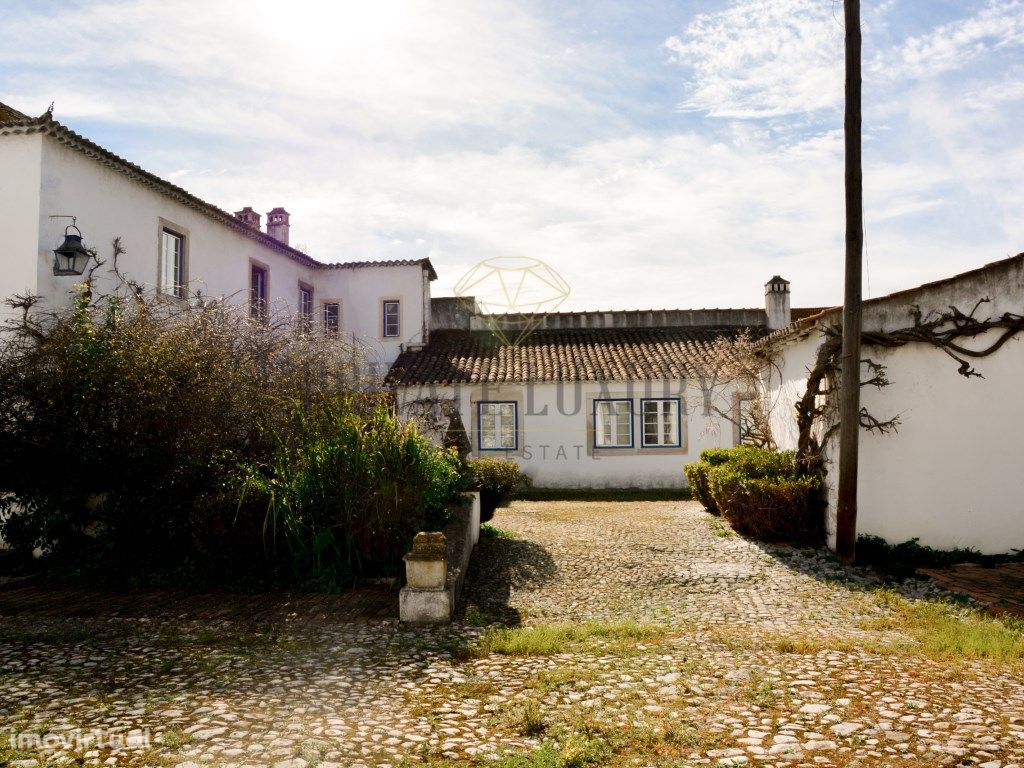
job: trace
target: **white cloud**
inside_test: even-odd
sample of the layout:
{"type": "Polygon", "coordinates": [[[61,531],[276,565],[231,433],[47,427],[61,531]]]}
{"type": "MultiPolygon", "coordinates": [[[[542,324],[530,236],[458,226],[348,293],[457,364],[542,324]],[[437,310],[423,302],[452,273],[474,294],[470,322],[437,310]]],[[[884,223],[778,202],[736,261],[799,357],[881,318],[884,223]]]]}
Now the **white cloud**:
{"type": "MultiPolygon", "coordinates": [[[[993,51],[1024,45],[1024,3],[1019,0],[990,0],[977,14],[936,27],[925,34],[909,38],[897,48],[893,73],[917,77],[932,77],[943,72],[961,69],[980,57],[993,51]]],[[[887,68],[886,57],[882,56],[877,66],[887,68]]]]}
{"type": "Polygon", "coordinates": [[[689,96],[681,105],[681,109],[705,112],[711,116],[737,118],[774,117],[835,107],[842,99],[842,29],[836,17],[838,5],[820,0],[736,0],[725,11],[698,14],[678,36],[670,37],[665,44],[673,52],[675,60],[692,71],[689,96]]]}

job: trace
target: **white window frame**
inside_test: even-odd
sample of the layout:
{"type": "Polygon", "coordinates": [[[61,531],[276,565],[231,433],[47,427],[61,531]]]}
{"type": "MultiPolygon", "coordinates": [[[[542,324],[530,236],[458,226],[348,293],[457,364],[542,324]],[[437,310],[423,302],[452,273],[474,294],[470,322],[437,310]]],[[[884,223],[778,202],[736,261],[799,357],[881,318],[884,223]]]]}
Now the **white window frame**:
{"type": "MultiPolygon", "coordinates": [[[[477,444],[479,452],[490,451],[499,451],[503,452],[518,451],[519,447],[518,418],[518,402],[510,400],[494,400],[490,401],[477,401],[477,444]],[[484,410],[486,406],[510,406],[512,426],[511,432],[512,438],[512,445],[496,445],[488,446],[484,444],[485,431],[484,426],[485,415],[484,410]]],[[[500,442],[505,432],[503,421],[505,417],[504,415],[495,421],[494,432],[500,442]]],[[[497,414],[489,414],[486,418],[495,418],[497,414]]]]}
{"type": "Polygon", "coordinates": [[[641,419],[641,445],[645,448],[679,448],[682,444],[681,398],[642,398],[640,411],[641,419]],[[664,442],[664,416],[662,405],[674,405],[675,442],[664,442]],[[647,407],[649,403],[657,404],[657,419],[655,423],[657,430],[657,442],[648,442],[647,421],[647,407]]]}
{"type": "Polygon", "coordinates": [[[340,335],[342,327],[342,309],[340,301],[324,301],[322,304],[322,318],[324,333],[330,336],[336,336],[340,335]],[[332,329],[328,323],[328,309],[334,307],[336,324],[332,329]]]}
{"type": "Polygon", "coordinates": [[[384,299],[382,302],[382,338],[399,338],[401,335],[401,301],[398,299],[384,299]],[[389,322],[389,306],[394,308],[393,317],[393,332],[388,332],[392,330],[392,326],[389,322]]]}
{"type": "Polygon", "coordinates": [[[631,398],[600,398],[593,401],[594,449],[630,449],[635,448],[633,402],[631,398]],[[614,422],[609,432],[613,439],[617,439],[620,415],[613,410],[601,417],[602,404],[625,403],[627,407],[626,414],[628,418],[629,430],[629,442],[625,444],[615,442],[606,444],[601,442],[603,435],[604,418],[610,416],[614,422]]]}
{"type": "Polygon", "coordinates": [[[186,295],[186,236],[182,233],[163,225],[161,232],[159,274],[159,293],[165,296],[178,299],[184,299],[186,295]],[[168,247],[169,241],[175,242],[177,247],[173,256],[173,262],[169,258],[168,247]]]}

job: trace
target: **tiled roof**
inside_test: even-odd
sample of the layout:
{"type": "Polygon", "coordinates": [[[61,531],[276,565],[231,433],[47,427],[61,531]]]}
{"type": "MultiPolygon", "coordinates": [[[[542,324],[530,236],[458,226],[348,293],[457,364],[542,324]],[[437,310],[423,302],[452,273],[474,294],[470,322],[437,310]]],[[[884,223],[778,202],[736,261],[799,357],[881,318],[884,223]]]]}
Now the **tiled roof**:
{"type": "Polygon", "coordinates": [[[745,330],[756,337],[765,333],[762,327],[727,327],[622,328],[536,330],[517,345],[503,344],[491,332],[439,331],[432,333],[430,343],[420,350],[404,352],[395,362],[387,377],[388,382],[399,385],[493,383],[508,382],[609,381],[678,379],[692,374],[710,362],[709,349],[711,342],[724,335],[734,336],[745,330]]]}
{"type": "Polygon", "coordinates": [[[0,103],[0,122],[17,121],[23,121],[30,120],[29,116],[1,102],[0,103]]]}

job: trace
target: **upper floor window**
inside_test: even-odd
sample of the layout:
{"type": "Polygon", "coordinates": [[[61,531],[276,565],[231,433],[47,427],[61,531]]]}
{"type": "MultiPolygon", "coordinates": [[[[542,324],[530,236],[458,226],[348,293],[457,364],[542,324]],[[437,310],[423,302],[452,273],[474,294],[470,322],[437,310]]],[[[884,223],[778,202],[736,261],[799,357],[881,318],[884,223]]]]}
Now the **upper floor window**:
{"type": "Polygon", "coordinates": [[[643,447],[680,447],[680,413],[679,406],[680,402],[678,398],[667,398],[665,399],[643,399],[641,410],[643,419],[642,442],[643,447]]]}
{"type": "Polygon", "coordinates": [[[400,336],[400,301],[396,300],[383,300],[382,316],[383,320],[382,335],[387,338],[400,336]]]}
{"type": "Polygon", "coordinates": [[[185,237],[165,228],[162,232],[160,253],[159,282],[158,290],[162,294],[179,298],[185,298],[185,237]]]}
{"type": "Polygon", "coordinates": [[[517,422],[517,403],[513,401],[478,402],[478,445],[481,450],[518,450],[517,422]]]}
{"type": "Polygon", "coordinates": [[[268,314],[268,268],[252,263],[250,282],[250,316],[259,319],[266,319],[268,314]]]}
{"type": "Polygon", "coordinates": [[[341,328],[341,312],[340,303],[336,302],[325,302],[323,305],[323,323],[325,333],[329,335],[338,335],[341,328]]]}
{"type": "Polygon", "coordinates": [[[594,433],[595,447],[606,448],[633,447],[633,424],[632,401],[628,399],[609,399],[594,401],[594,433]]]}
{"type": "Polygon", "coordinates": [[[313,302],[313,289],[307,285],[299,283],[299,298],[298,303],[300,324],[303,330],[307,331],[312,330],[314,305],[313,302]]]}

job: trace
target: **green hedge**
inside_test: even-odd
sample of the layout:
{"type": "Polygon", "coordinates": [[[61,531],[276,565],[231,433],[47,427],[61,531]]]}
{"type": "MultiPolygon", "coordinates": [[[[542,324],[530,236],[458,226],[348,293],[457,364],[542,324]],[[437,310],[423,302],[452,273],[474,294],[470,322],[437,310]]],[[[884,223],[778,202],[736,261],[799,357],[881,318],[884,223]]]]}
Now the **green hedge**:
{"type": "Polygon", "coordinates": [[[518,463],[514,460],[483,458],[469,461],[468,466],[474,482],[480,486],[481,500],[481,520],[485,522],[492,519],[495,509],[508,505],[517,490],[530,486],[530,478],[522,473],[518,463]]]}
{"type": "Polygon", "coordinates": [[[821,537],[823,512],[820,481],[815,477],[802,476],[797,470],[794,451],[777,452],[746,446],[731,449],[713,449],[702,452],[700,461],[684,468],[695,497],[711,512],[723,515],[737,531],[765,540],[786,540],[817,541],[821,537]]]}

